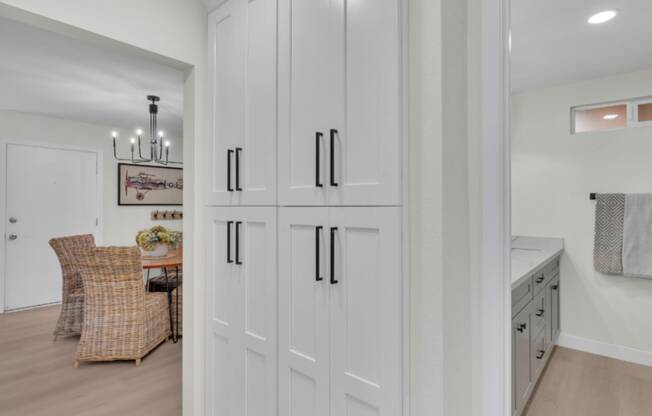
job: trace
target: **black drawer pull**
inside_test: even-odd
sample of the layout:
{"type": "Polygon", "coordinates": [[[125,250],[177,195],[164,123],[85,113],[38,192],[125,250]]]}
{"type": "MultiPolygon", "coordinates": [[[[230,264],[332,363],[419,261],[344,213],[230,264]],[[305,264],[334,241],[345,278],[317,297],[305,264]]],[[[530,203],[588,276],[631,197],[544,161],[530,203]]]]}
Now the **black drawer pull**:
{"type": "Polygon", "coordinates": [[[233,263],[233,259],[231,257],[231,228],[234,222],[232,221],[228,221],[227,224],[227,263],[233,263]]]}
{"type": "Polygon", "coordinates": [[[337,227],[331,227],[330,230],[330,284],[336,284],[340,282],[335,279],[335,235],[338,229],[337,227]]]}
{"type": "Polygon", "coordinates": [[[544,315],[544,309],[538,309],[535,316],[540,317],[544,315]]]}
{"type": "Polygon", "coordinates": [[[234,190],[231,185],[231,169],[232,171],[231,164],[232,156],[234,152],[232,149],[228,149],[227,154],[227,191],[231,192],[235,191],[234,190]]]}
{"type": "Polygon", "coordinates": [[[321,170],[320,166],[321,160],[321,141],[323,137],[323,132],[316,132],[315,141],[315,145],[316,149],[315,152],[315,186],[320,188],[323,187],[323,183],[321,183],[321,170]]]}
{"type": "Polygon", "coordinates": [[[243,223],[241,221],[237,221],[235,224],[235,232],[236,230],[235,239],[235,262],[238,266],[243,264],[240,258],[240,252],[239,248],[240,244],[239,240],[240,232],[240,227],[243,223]]]}
{"type": "Polygon", "coordinates": [[[235,189],[237,191],[242,191],[242,189],[240,185],[240,155],[242,151],[242,148],[236,148],[235,151],[235,170],[236,176],[235,180],[236,184],[235,189]]]}
{"type": "Polygon", "coordinates": [[[332,128],[330,131],[330,186],[337,187],[338,183],[335,180],[335,137],[338,133],[338,130],[332,128]]]}
{"type": "Polygon", "coordinates": [[[539,276],[541,277],[536,278],[535,282],[538,284],[542,283],[545,279],[545,277],[543,276],[539,276]]]}
{"type": "Polygon", "coordinates": [[[552,288],[552,289],[556,291],[557,289],[558,291],[559,286],[560,285],[556,284],[550,287],[552,288]]]}
{"type": "Polygon", "coordinates": [[[545,351],[541,350],[539,350],[536,357],[537,359],[541,360],[545,354],[545,351]]]}
{"type": "Polygon", "coordinates": [[[323,277],[320,276],[320,234],[323,229],[323,226],[316,226],[315,229],[315,280],[318,282],[323,280],[323,277]]]}
{"type": "Polygon", "coordinates": [[[519,333],[523,333],[527,328],[527,324],[523,323],[525,324],[521,324],[516,328],[519,333]]]}

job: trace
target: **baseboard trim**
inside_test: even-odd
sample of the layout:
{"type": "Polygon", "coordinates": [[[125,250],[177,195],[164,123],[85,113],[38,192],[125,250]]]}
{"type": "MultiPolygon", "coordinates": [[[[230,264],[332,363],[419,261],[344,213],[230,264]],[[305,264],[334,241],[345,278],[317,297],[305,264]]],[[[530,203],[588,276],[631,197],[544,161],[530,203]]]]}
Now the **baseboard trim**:
{"type": "Polygon", "coordinates": [[[557,344],[562,347],[581,351],[636,364],[652,367],[652,352],[637,349],[629,347],[611,344],[571,335],[564,333],[560,333],[557,344]]]}

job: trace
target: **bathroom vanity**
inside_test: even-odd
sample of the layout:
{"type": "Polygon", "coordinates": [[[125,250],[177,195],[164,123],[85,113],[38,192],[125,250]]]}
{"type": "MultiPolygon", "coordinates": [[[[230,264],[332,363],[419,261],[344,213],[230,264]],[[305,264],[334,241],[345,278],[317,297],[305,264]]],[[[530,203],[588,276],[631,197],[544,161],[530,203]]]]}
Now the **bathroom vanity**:
{"type": "Polygon", "coordinates": [[[512,293],[512,353],[513,415],[520,416],[550,356],[558,337],[560,328],[560,257],[563,251],[563,240],[555,238],[523,237],[514,237],[512,241],[511,261],[512,293]]]}

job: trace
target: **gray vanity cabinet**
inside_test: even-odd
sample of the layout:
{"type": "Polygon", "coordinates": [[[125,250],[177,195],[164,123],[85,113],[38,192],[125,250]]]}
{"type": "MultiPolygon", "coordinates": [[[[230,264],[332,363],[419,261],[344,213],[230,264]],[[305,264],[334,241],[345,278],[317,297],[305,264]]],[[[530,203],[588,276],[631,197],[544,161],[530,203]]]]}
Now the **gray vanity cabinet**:
{"type": "Polygon", "coordinates": [[[529,399],[532,392],[551,354],[558,337],[560,329],[560,311],[559,256],[545,263],[534,268],[529,276],[521,280],[512,288],[512,361],[513,393],[512,404],[514,416],[520,416],[529,399]]]}

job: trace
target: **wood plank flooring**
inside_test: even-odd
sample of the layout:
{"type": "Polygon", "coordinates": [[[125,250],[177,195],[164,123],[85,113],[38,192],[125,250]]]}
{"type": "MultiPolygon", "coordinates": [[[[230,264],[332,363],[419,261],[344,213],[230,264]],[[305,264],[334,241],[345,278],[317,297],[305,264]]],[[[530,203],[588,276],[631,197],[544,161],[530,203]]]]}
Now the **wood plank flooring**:
{"type": "Polygon", "coordinates": [[[616,360],[569,349],[558,347],[555,351],[526,411],[524,416],[652,416],[652,368],[616,360]]]}
{"type": "Polygon", "coordinates": [[[73,365],[78,338],[61,337],[54,343],[51,335],[58,317],[59,307],[55,306],[0,315],[0,413],[4,416],[56,416],[60,415],[81,416],[177,416],[181,415],[181,344],[164,343],[143,359],[141,366],[137,368],[133,362],[123,362],[82,364],[79,369],[73,369],[73,365]]]}

